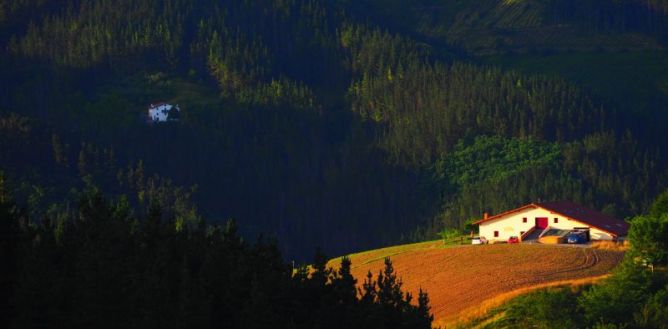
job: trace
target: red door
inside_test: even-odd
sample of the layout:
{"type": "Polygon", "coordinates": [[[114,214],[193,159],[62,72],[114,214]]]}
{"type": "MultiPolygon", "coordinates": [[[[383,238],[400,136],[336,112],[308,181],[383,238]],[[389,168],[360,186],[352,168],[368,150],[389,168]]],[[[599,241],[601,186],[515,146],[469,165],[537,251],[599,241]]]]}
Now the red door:
{"type": "Polygon", "coordinates": [[[544,229],[548,227],[548,218],[546,217],[539,217],[535,218],[535,225],[537,228],[544,229]]]}

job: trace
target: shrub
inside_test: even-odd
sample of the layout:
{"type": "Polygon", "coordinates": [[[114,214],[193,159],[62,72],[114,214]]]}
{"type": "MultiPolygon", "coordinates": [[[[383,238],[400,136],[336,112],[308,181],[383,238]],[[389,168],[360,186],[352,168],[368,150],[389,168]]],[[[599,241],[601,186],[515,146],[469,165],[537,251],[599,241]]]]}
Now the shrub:
{"type": "Polygon", "coordinates": [[[565,288],[553,289],[543,290],[518,298],[510,304],[507,310],[505,319],[508,327],[535,328],[574,328],[579,327],[582,320],[579,315],[577,301],[577,294],[569,289],[565,288]]]}
{"type": "Polygon", "coordinates": [[[584,311],[584,317],[590,323],[603,323],[630,324],[633,320],[633,311],[639,309],[648,298],[651,290],[652,282],[651,273],[629,262],[622,264],[620,268],[604,284],[593,287],[582,294],[578,301],[580,306],[584,311]]]}

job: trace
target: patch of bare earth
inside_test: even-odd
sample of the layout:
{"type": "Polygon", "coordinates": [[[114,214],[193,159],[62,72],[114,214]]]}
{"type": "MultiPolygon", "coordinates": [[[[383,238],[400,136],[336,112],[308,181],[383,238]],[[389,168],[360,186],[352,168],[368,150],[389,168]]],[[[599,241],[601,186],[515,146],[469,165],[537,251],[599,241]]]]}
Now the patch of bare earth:
{"type": "MultiPolygon", "coordinates": [[[[393,247],[366,252],[351,256],[353,274],[360,285],[369,270],[376,276],[384,266],[383,258],[390,256],[396,272],[403,282],[403,289],[416,295],[419,288],[428,291],[435,323],[446,323],[455,320],[461,312],[475,307],[499,295],[536,286],[543,286],[562,281],[566,282],[579,279],[602,276],[610,272],[622,259],[623,253],[618,251],[576,247],[543,245],[535,244],[467,246],[444,248],[441,241],[418,244],[413,247],[393,247]]],[[[336,266],[337,259],[330,264],[336,266]]]]}

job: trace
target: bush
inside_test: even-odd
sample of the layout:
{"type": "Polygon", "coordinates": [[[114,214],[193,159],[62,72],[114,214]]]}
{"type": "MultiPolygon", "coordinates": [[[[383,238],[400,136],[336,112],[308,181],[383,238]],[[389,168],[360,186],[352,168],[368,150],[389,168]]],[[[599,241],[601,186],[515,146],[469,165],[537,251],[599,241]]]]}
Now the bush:
{"type": "Polygon", "coordinates": [[[455,229],[444,229],[440,234],[443,240],[447,241],[452,240],[461,236],[462,234],[459,230],[455,229]]]}
{"type": "Polygon", "coordinates": [[[629,262],[619,265],[622,267],[614,273],[607,281],[600,285],[594,286],[590,289],[582,294],[578,301],[580,306],[584,311],[584,317],[590,323],[596,323],[603,324],[607,323],[624,324],[629,324],[633,322],[633,311],[639,309],[649,297],[652,284],[652,280],[651,273],[629,262]]]}
{"type": "Polygon", "coordinates": [[[631,227],[629,231],[629,238],[631,241],[631,250],[629,255],[635,262],[639,262],[644,265],[664,265],[668,264],[668,213],[660,216],[638,216],[633,219],[631,227]]]}
{"type": "Polygon", "coordinates": [[[577,303],[577,293],[565,288],[556,289],[542,290],[519,298],[511,302],[507,310],[505,320],[509,323],[503,324],[508,327],[533,328],[575,328],[581,326],[582,320],[579,315],[577,303]]]}
{"type": "Polygon", "coordinates": [[[668,214],[668,190],[666,190],[656,198],[650,209],[650,215],[655,216],[660,216],[664,214],[668,214]]]}
{"type": "Polygon", "coordinates": [[[649,299],[645,305],[639,310],[641,311],[634,313],[635,325],[640,328],[657,328],[664,329],[668,328],[668,285],[662,290],[661,290],[649,299]]]}

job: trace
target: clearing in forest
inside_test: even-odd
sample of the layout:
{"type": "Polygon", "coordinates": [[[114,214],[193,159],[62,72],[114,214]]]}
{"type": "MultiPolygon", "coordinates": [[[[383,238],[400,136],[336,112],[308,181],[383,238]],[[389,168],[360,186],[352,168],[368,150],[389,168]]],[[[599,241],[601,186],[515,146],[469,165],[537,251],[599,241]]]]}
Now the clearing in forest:
{"type": "MultiPolygon", "coordinates": [[[[353,274],[361,285],[368,271],[372,272],[375,278],[384,265],[384,257],[390,257],[396,272],[403,282],[403,290],[412,293],[415,297],[420,287],[428,293],[434,317],[434,326],[454,322],[465,313],[469,316],[482,305],[494,300],[500,300],[500,296],[511,296],[515,292],[562,283],[581,282],[586,278],[599,277],[608,273],[622,260],[623,252],[582,247],[532,244],[506,244],[445,247],[442,241],[427,242],[379,249],[351,255],[353,274]]],[[[329,264],[337,268],[341,259],[334,259],[329,264]]]]}

